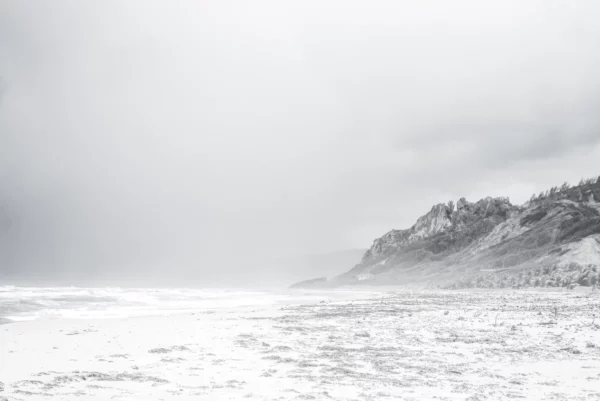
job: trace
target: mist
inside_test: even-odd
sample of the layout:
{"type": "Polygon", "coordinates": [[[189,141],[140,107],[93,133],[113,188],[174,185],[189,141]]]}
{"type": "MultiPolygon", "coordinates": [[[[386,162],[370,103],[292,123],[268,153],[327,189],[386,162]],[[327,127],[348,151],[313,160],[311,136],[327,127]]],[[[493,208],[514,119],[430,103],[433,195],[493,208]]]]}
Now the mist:
{"type": "Polygon", "coordinates": [[[9,0],[0,3],[0,276],[40,282],[159,283],[210,286],[281,284],[297,276],[285,262],[286,258],[366,248],[388,229],[408,227],[433,204],[463,197],[508,196],[514,204],[526,201],[531,194],[560,183],[598,174],[600,155],[600,31],[598,2],[510,1],[495,3],[472,1],[304,1],[300,3],[275,1],[164,2],[152,1],[59,1],[30,3],[9,0]]]}

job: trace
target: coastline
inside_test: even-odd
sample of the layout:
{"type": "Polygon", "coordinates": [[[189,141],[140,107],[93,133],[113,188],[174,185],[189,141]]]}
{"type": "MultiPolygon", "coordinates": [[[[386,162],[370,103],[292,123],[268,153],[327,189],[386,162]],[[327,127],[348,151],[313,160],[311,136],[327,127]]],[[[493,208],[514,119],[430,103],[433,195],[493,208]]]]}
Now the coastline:
{"type": "Polygon", "coordinates": [[[66,400],[93,399],[137,400],[168,399],[196,400],[247,399],[321,399],[350,400],[361,394],[368,398],[417,400],[450,399],[564,399],[600,396],[600,322],[592,323],[593,310],[600,305],[598,294],[522,291],[398,291],[335,301],[336,294],[317,302],[318,297],[308,297],[304,303],[293,297],[288,302],[205,310],[160,316],[96,319],[43,319],[0,326],[0,376],[4,385],[2,396],[12,399],[42,400],[51,396],[66,400]]]}

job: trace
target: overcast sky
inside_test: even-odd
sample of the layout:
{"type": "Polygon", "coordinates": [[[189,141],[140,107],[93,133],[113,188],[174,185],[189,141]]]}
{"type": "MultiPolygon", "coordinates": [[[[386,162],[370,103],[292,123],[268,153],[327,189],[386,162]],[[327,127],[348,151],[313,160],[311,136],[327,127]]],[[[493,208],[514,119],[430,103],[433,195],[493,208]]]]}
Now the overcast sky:
{"type": "Polygon", "coordinates": [[[550,186],[600,173],[600,3],[596,1],[461,0],[367,1],[337,0],[269,1],[40,1],[0,0],[0,212],[5,215],[0,241],[4,270],[27,269],[56,273],[126,271],[166,272],[178,265],[194,271],[208,284],[260,272],[260,262],[287,255],[370,247],[372,240],[393,228],[407,228],[434,204],[465,196],[472,201],[487,195],[508,195],[515,204],[550,186]]]}

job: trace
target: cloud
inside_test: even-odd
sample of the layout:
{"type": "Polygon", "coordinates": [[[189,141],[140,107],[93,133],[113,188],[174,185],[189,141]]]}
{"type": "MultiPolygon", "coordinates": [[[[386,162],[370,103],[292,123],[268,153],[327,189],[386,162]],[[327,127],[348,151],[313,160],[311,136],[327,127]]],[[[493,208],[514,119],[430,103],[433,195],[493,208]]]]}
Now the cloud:
{"type": "Polygon", "coordinates": [[[492,5],[470,0],[403,2],[311,1],[294,4],[268,0],[249,3],[234,0],[216,3],[180,2],[167,6],[157,1],[78,3],[59,1],[33,8],[16,1],[5,2],[0,17],[0,73],[10,87],[0,107],[0,174],[5,210],[19,217],[2,239],[14,265],[67,276],[124,273],[159,276],[166,271],[184,271],[204,282],[260,281],[261,263],[280,256],[367,247],[373,238],[392,228],[408,227],[433,204],[462,196],[509,195],[518,202],[551,185],[593,174],[600,141],[597,112],[600,96],[600,29],[593,18],[599,7],[593,0],[561,5],[540,1],[508,1],[492,5]]]}
{"type": "Polygon", "coordinates": [[[0,76],[0,104],[1,106],[3,96],[6,89],[6,84],[4,80],[0,76]]]}

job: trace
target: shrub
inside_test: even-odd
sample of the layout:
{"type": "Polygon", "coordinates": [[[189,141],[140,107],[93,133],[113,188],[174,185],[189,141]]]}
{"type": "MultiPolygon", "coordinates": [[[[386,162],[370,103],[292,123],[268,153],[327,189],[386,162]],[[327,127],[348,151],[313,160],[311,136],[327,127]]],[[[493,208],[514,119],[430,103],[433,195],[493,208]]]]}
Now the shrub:
{"type": "Polygon", "coordinates": [[[548,214],[546,210],[540,210],[538,211],[530,214],[524,217],[520,220],[520,225],[523,226],[530,223],[534,223],[539,221],[548,214]]]}
{"type": "Polygon", "coordinates": [[[582,286],[590,286],[590,279],[588,274],[587,272],[581,275],[580,275],[577,281],[578,284],[582,286]]]}
{"type": "Polygon", "coordinates": [[[580,207],[568,210],[568,218],[562,221],[559,227],[559,233],[558,237],[560,241],[575,241],[581,238],[594,234],[600,233],[600,217],[598,211],[592,208],[586,207],[580,207]]]}

